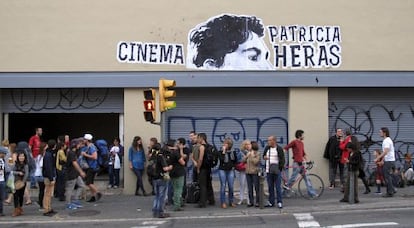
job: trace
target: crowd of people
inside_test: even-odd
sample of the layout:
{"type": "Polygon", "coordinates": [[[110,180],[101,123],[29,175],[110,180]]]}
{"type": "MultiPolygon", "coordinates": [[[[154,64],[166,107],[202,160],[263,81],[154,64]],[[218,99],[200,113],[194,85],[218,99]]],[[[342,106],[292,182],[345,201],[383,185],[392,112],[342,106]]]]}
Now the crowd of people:
{"type": "MultiPolygon", "coordinates": [[[[153,196],[153,216],[157,218],[165,218],[170,216],[165,209],[167,205],[171,205],[173,211],[182,211],[189,194],[194,192],[188,186],[198,186],[199,196],[196,201],[196,207],[202,208],[216,204],[212,181],[212,170],[217,170],[220,183],[219,206],[224,209],[244,204],[248,207],[259,207],[259,181],[261,176],[266,177],[269,194],[264,206],[283,208],[283,189],[291,188],[298,174],[305,175],[303,163],[309,161],[309,157],[304,148],[304,130],[296,130],[295,139],[282,148],[274,135],[269,136],[263,152],[259,152],[259,143],[247,139],[236,149],[232,138],[225,138],[220,148],[210,144],[205,133],[190,132],[188,142],[183,138],[167,140],[163,145],[155,138],[150,138],[147,149],[144,145],[141,136],[134,137],[126,155],[127,166],[136,175],[135,196],[153,196]],[[282,174],[286,168],[285,154],[291,150],[293,159],[293,173],[286,183],[282,183],[282,174]],[[236,202],[234,191],[234,183],[237,179],[240,185],[238,202],[236,202]],[[147,176],[151,189],[145,189],[144,174],[147,176]]],[[[93,142],[93,136],[89,134],[70,140],[68,136],[59,136],[57,140],[52,139],[45,142],[41,141],[42,129],[36,127],[36,133],[26,142],[11,144],[5,139],[0,148],[0,201],[9,204],[13,198],[14,209],[12,216],[23,215],[23,205],[32,204],[29,188],[39,188],[38,203],[44,216],[53,216],[56,212],[52,206],[52,197],[65,201],[67,210],[81,208],[80,196],[85,188],[89,188],[90,195],[86,201],[91,202],[99,201],[103,195],[93,183],[99,169],[97,147],[93,142]]],[[[365,185],[365,194],[371,193],[364,170],[364,163],[357,138],[348,130],[344,136],[341,129],[337,129],[336,134],[330,138],[326,146],[324,157],[329,160],[329,170],[330,190],[336,187],[336,175],[339,168],[341,190],[344,194],[340,202],[358,203],[358,177],[365,185]]],[[[377,169],[376,175],[377,194],[381,193],[381,185],[386,184],[386,197],[392,197],[395,192],[395,183],[391,174],[395,171],[395,154],[394,147],[387,128],[382,128],[379,135],[383,137],[382,150],[375,150],[377,169]]],[[[109,148],[108,162],[109,188],[118,188],[120,184],[120,172],[124,148],[117,137],[109,148]]],[[[409,183],[413,181],[413,168],[411,162],[411,157],[407,155],[403,171],[400,176],[409,183]]],[[[311,183],[306,183],[310,197],[317,197],[311,183]]],[[[0,215],[4,217],[3,204],[0,205],[0,215]]]]}
{"type": "MultiPolygon", "coordinates": [[[[357,138],[352,134],[350,129],[347,129],[344,136],[342,129],[338,128],[335,135],[330,138],[325,147],[324,158],[328,159],[329,163],[329,178],[330,184],[329,189],[333,189],[337,187],[336,182],[336,175],[339,168],[339,177],[340,189],[344,194],[340,202],[359,203],[358,190],[358,178],[362,180],[365,190],[362,194],[369,194],[371,191],[368,181],[368,177],[365,173],[365,162],[362,156],[360,145],[357,138]]],[[[414,179],[413,172],[413,167],[410,153],[405,153],[403,167],[396,168],[396,153],[393,142],[390,136],[390,130],[386,127],[382,127],[379,132],[379,136],[383,139],[380,149],[373,150],[375,167],[375,179],[376,189],[375,193],[384,197],[393,197],[399,187],[412,184],[414,179]],[[381,187],[383,184],[386,189],[385,194],[382,194],[381,187]]]]}
{"type": "MultiPolygon", "coordinates": [[[[30,192],[30,188],[38,188],[38,198],[37,203],[44,216],[52,216],[57,213],[52,206],[52,198],[55,197],[60,201],[66,201],[66,208],[71,210],[83,207],[79,200],[84,189],[88,187],[91,195],[86,202],[94,202],[99,200],[103,195],[94,184],[94,180],[99,168],[97,160],[97,148],[92,142],[93,136],[86,133],[83,137],[70,140],[68,136],[60,136],[56,139],[50,139],[46,142],[41,140],[42,132],[42,128],[36,128],[36,133],[30,138],[28,142],[23,141],[16,143],[10,143],[7,139],[3,140],[0,149],[0,197],[1,201],[0,210],[0,215],[4,217],[3,208],[3,204],[9,204],[13,201],[14,209],[12,213],[13,217],[19,216],[23,214],[23,205],[28,205],[32,204],[30,192]]],[[[113,148],[118,147],[115,143],[113,148]]],[[[117,179],[119,185],[119,176],[117,179]]]]}

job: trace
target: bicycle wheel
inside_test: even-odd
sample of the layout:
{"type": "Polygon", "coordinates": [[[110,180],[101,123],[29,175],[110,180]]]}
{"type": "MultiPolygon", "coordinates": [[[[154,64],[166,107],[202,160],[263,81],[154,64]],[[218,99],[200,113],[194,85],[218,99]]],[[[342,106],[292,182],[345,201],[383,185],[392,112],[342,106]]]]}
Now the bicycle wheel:
{"type": "Polygon", "coordinates": [[[304,177],[301,178],[298,184],[298,190],[301,196],[307,199],[316,199],[320,197],[323,194],[324,190],[324,184],[322,180],[318,175],[314,174],[307,174],[306,177],[309,182],[310,187],[312,188],[308,188],[304,177]]]}

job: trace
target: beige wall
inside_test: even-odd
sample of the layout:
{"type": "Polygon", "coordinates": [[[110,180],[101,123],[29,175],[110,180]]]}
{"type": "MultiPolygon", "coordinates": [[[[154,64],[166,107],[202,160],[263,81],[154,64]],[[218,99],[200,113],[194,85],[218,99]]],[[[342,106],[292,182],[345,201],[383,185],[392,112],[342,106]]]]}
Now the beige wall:
{"type": "Polygon", "coordinates": [[[305,137],[304,141],[305,147],[305,151],[308,155],[309,159],[315,161],[315,165],[311,172],[318,174],[324,181],[325,185],[329,184],[328,165],[327,160],[323,158],[323,152],[327,141],[329,137],[328,132],[328,89],[324,88],[290,88],[289,93],[289,102],[288,106],[289,110],[289,136],[290,140],[295,139],[295,131],[301,128],[304,132],[305,137]]]}
{"type": "MultiPolygon", "coordinates": [[[[143,113],[144,109],[143,102],[144,99],[143,94],[143,90],[139,89],[124,89],[124,102],[125,140],[124,144],[125,148],[124,164],[124,194],[135,194],[136,178],[133,172],[129,169],[128,152],[130,146],[134,137],[139,135],[143,140],[144,148],[147,153],[146,147],[147,148],[150,137],[156,137],[160,140],[160,128],[158,125],[154,125],[144,121],[143,113]]],[[[146,175],[144,175],[144,186],[147,192],[151,192],[150,187],[147,180],[146,175]]]]}
{"type": "Polygon", "coordinates": [[[336,70],[413,70],[414,48],[412,44],[414,29],[414,2],[410,0],[374,0],[356,1],[334,0],[296,1],[266,0],[252,2],[248,0],[231,1],[213,0],[206,1],[194,0],[166,1],[162,0],[140,1],[132,0],[112,1],[92,0],[88,1],[78,0],[67,1],[59,0],[48,0],[40,1],[23,0],[19,1],[0,1],[0,71],[150,71],[187,70],[184,66],[138,64],[119,63],[116,59],[116,50],[118,41],[132,41],[183,44],[186,49],[188,31],[196,25],[214,16],[224,13],[254,15],[262,19],[265,25],[337,25],[341,27],[342,43],[342,66],[336,70]]]}

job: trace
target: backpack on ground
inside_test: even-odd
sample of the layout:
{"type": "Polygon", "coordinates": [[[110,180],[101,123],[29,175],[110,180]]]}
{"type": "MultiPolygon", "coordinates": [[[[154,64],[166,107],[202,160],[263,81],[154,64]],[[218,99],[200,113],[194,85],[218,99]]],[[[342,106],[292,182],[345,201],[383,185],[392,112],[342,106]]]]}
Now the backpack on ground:
{"type": "Polygon", "coordinates": [[[200,188],[197,182],[193,182],[186,185],[187,193],[186,198],[186,202],[189,203],[198,203],[200,199],[200,188]]]}
{"type": "Polygon", "coordinates": [[[204,152],[203,165],[208,168],[212,168],[216,166],[218,162],[218,155],[217,150],[215,146],[211,144],[204,144],[205,149],[204,152]]]}
{"type": "Polygon", "coordinates": [[[106,168],[108,167],[109,161],[109,150],[107,142],[103,139],[98,139],[100,140],[96,140],[95,143],[97,149],[98,157],[98,162],[99,166],[106,168]]]}

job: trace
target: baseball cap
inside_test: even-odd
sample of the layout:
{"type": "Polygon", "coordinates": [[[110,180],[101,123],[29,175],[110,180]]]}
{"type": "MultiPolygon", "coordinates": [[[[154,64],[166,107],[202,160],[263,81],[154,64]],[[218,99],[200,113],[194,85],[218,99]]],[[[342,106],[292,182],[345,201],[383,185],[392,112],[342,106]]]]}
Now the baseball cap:
{"type": "Polygon", "coordinates": [[[88,140],[92,140],[93,138],[94,137],[90,134],[85,134],[84,137],[84,139],[88,140]]]}

